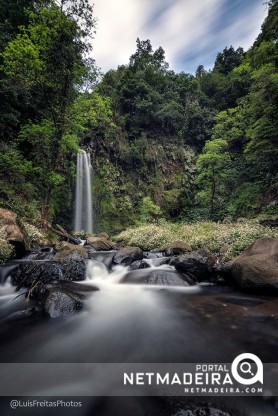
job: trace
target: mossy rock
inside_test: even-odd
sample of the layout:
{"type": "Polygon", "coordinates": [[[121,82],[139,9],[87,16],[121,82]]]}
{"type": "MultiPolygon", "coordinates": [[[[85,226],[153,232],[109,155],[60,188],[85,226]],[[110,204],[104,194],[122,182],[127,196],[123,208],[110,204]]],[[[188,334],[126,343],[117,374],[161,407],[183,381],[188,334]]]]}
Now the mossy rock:
{"type": "Polygon", "coordinates": [[[278,294],[278,239],[272,238],[262,238],[257,240],[247,248],[244,252],[229,263],[225,271],[233,282],[241,289],[252,291],[257,291],[260,293],[265,293],[278,294]]]}
{"type": "Polygon", "coordinates": [[[108,251],[113,249],[114,247],[114,243],[106,238],[104,237],[90,237],[86,240],[86,244],[90,245],[92,247],[97,251],[108,251]]]}
{"type": "Polygon", "coordinates": [[[113,262],[116,264],[120,264],[125,266],[129,266],[130,265],[136,261],[144,259],[143,258],[143,254],[142,250],[138,247],[127,246],[123,248],[122,248],[115,254],[113,258],[113,262]]]}
{"type": "Polygon", "coordinates": [[[167,256],[179,255],[185,253],[193,251],[191,245],[186,242],[178,240],[173,242],[165,244],[155,251],[161,252],[165,254],[167,256]]]}
{"type": "Polygon", "coordinates": [[[67,258],[71,257],[71,258],[75,257],[80,258],[88,258],[87,251],[83,246],[76,245],[66,242],[61,242],[57,244],[56,244],[55,248],[57,252],[53,259],[55,261],[61,261],[67,258]]]}

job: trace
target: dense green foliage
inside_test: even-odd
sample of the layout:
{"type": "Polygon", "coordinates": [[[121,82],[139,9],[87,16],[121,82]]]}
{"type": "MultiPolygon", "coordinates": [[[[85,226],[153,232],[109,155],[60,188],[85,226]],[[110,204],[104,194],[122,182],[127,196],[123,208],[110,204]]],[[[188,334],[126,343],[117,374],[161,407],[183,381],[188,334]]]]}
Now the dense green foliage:
{"type": "Polygon", "coordinates": [[[227,47],[217,55],[213,69],[207,72],[201,64],[196,70],[195,76],[170,70],[161,47],[153,51],[150,41],[137,39],[136,51],[130,58],[129,64],[107,72],[96,82],[97,71],[92,60],[88,59],[94,25],[93,11],[87,0],[65,0],[58,2],[51,0],[15,0],[12,6],[8,0],[0,0],[1,31],[0,78],[0,203],[28,218],[39,220],[56,220],[70,227],[74,182],[74,165],[76,151],[80,145],[90,151],[94,166],[94,204],[97,229],[117,231],[139,222],[156,222],[162,218],[173,221],[222,220],[226,218],[253,217],[259,214],[277,214],[277,199],[278,63],[277,22],[278,0],[268,1],[269,13],[253,46],[245,53],[242,48],[227,47]]]}
{"type": "Polygon", "coordinates": [[[86,0],[63,1],[58,5],[53,1],[17,1],[11,14],[11,3],[6,0],[1,0],[2,22],[1,26],[7,28],[1,34],[2,52],[0,56],[0,86],[3,95],[0,140],[1,153],[0,160],[0,180],[2,204],[13,209],[23,215],[43,219],[50,219],[59,212],[65,214],[71,206],[71,183],[67,178],[73,176],[73,171],[69,176],[69,171],[73,170],[73,158],[78,148],[79,137],[73,133],[69,117],[74,102],[83,83],[89,76],[90,69],[86,58],[89,48],[87,38],[93,28],[92,8],[86,0]],[[14,25],[15,20],[18,24],[14,25]]]}

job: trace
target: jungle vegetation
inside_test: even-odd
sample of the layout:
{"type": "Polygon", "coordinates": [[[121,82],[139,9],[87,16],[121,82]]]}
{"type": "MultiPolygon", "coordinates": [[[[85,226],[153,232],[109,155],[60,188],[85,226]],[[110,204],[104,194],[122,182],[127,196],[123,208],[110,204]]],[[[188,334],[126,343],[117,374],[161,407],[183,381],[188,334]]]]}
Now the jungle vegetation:
{"type": "Polygon", "coordinates": [[[137,39],[135,51],[128,63],[102,75],[92,58],[95,26],[94,11],[88,0],[13,0],[0,0],[0,205],[14,211],[33,222],[56,221],[70,228],[74,189],[76,152],[80,146],[91,152],[94,166],[94,205],[98,230],[120,231],[139,222],[156,222],[162,218],[169,221],[192,222],[199,220],[223,221],[228,218],[235,220],[240,217],[250,218],[260,215],[277,215],[278,110],[278,0],[268,1],[269,12],[259,35],[250,49],[246,51],[229,45],[215,57],[214,67],[208,71],[200,63],[195,74],[177,73],[170,69],[161,46],[154,51],[150,40],[137,39]]]}

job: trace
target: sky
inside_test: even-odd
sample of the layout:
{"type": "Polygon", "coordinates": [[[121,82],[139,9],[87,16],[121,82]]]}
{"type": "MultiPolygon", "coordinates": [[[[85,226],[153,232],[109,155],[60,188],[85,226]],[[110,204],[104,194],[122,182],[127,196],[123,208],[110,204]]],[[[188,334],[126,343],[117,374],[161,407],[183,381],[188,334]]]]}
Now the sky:
{"type": "Polygon", "coordinates": [[[138,36],[142,40],[150,39],[154,50],[161,46],[166,54],[166,60],[174,71],[194,74],[198,65],[204,65],[205,69],[209,69],[213,66],[217,53],[232,45],[235,49],[240,46],[246,50],[251,46],[258,35],[262,24],[267,14],[267,8],[263,0],[91,0],[94,4],[94,13],[97,19],[97,32],[93,41],[93,56],[96,61],[96,65],[104,72],[129,62],[129,57],[136,51],[136,40],[138,36]]]}

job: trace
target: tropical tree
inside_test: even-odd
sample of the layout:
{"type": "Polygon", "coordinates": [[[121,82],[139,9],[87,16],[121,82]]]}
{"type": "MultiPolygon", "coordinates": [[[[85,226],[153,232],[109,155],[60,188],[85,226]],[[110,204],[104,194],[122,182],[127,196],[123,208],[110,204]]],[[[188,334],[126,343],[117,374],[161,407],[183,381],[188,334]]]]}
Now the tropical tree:
{"type": "Polygon", "coordinates": [[[24,97],[27,104],[26,109],[18,114],[17,121],[18,137],[13,138],[13,146],[19,149],[22,155],[36,167],[38,174],[34,180],[39,186],[42,203],[42,215],[47,218],[52,210],[51,205],[52,195],[69,180],[63,174],[70,158],[65,150],[66,142],[70,145],[72,149],[76,149],[68,139],[69,116],[73,102],[76,98],[84,80],[88,78],[88,53],[91,47],[88,42],[88,36],[92,36],[94,27],[94,20],[92,16],[92,8],[87,0],[74,0],[57,3],[53,1],[45,2],[39,2],[36,7],[25,10],[27,24],[20,26],[18,34],[8,42],[1,55],[2,63],[1,69],[5,75],[8,82],[14,84],[24,97]]]}
{"type": "Polygon", "coordinates": [[[230,156],[228,152],[228,144],[226,140],[222,139],[214,139],[207,142],[202,153],[197,160],[197,170],[196,183],[199,187],[199,191],[197,194],[197,198],[201,206],[210,205],[210,212],[212,217],[215,215],[215,210],[221,208],[221,204],[223,201],[223,195],[225,195],[225,189],[223,189],[224,181],[227,174],[227,166],[230,162],[230,156]]]}

